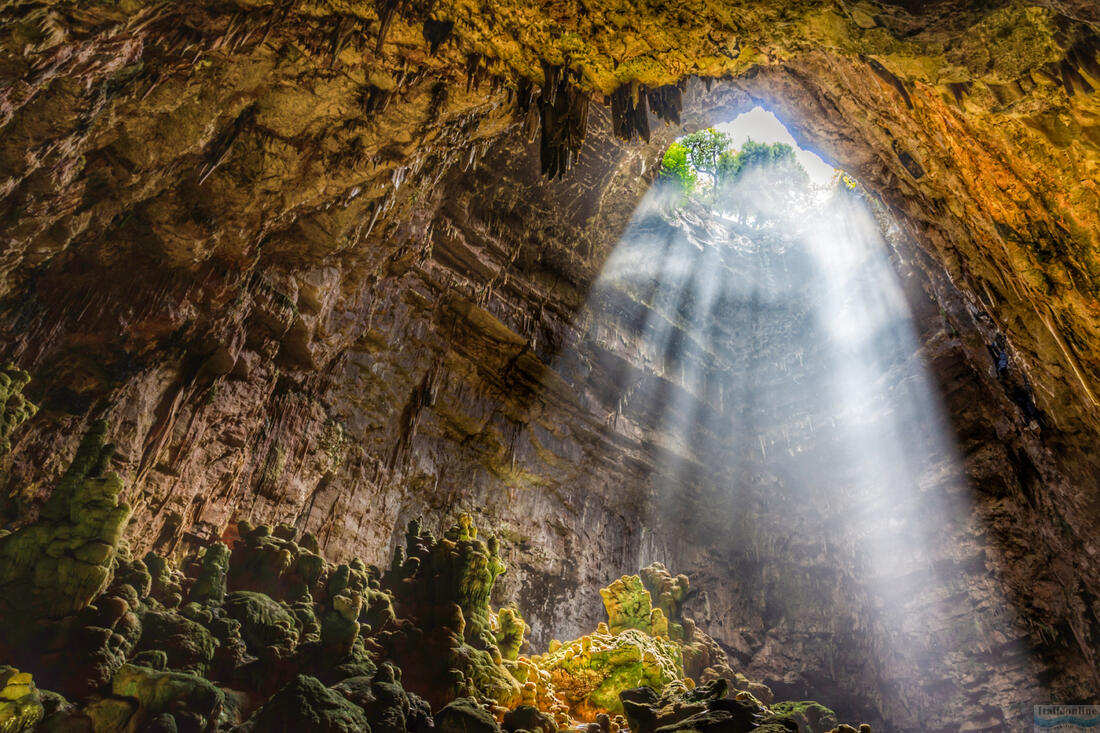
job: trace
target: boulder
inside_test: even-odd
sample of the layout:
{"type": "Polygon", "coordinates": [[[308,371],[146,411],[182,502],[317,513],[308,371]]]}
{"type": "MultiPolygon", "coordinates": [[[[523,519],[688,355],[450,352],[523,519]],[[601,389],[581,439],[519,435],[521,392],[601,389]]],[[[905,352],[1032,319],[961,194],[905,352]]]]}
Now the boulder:
{"type": "Polygon", "coordinates": [[[355,733],[370,733],[371,729],[363,710],[313,677],[299,674],[295,679],[282,688],[240,727],[241,733],[355,733]]]}
{"type": "Polygon", "coordinates": [[[501,729],[492,715],[472,698],[458,698],[447,705],[435,715],[435,726],[439,733],[500,733],[501,729]]]}

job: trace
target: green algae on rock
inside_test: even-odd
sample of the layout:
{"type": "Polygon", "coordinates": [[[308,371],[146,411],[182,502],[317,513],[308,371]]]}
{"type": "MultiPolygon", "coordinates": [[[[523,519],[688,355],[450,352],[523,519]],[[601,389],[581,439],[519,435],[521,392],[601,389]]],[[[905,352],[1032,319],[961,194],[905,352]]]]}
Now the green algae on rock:
{"type": "Polygon", "coordinates": [[[616,634],[595,632],[533,659],[536,666],[549,672],[555,690],[566,698],[575,716],[592,721],[599,712],[622,713],[619,695],[623,690],[644,686],[661,689],[670,683],[684,678],[680,646],[664,637],[655,637],[631,627],[616,634]]]}
{"type": "MultiPolygon", "coordinates": [[[[706,675],[732,674],[720,650],[681,613],[688,581],[656,565],[642,571],[676,628],[674,639],[665,610],[653,606],[641,576],[622,577],[603,595],[609,616],[617,619],[615,634],[603,623],[591,634],[532,658],[520,655],[527,626],[516,608],[489,609],[489,596],[504,567],[496,540],[483,540],[468,515],[464,516],[438,540],[412,521],[387,573],[356,560],[336,566],[294,543],[293,528],[244,525],[232,548],[214,540],[200,554],[184,561],[185,574],[154,553],[139,561],[117,539],[107,560],[114,571],[98,592],[61,618],[47,621],[33,636],[47,650],[38,657],[26,644],[20,650],[34,672],[71,698],[72,703],[36,689],[29,674],[6,669],[0,711],[18,732],[42,720],[43,730],[130,733],[219,730],[426,733],[433,729],[458,733],[499,733],[501,719],[509,732],[551,733],[582,719],[608,733],[618,733],[624,721],[610,719],[618,711],[641,716],[636,688],[656,688],[643,698],[678,700],[684,714],[670,721],[660,709],[651,714],[662,733],[727,730],[739,711],[758,709],[775,721],[824,721],[812,707],[766,709],[753,695],[739,691],[739,701],[712,701],[716,690],[726,691],[725,678],[699,686],[684,673],[686,653],[706,675]]],[[[60,496],[79,496],[103,465],[102,429],[89,438],[66,476],[60,496]]],[[[56,592],[34,586],[31,607],[56,592]]],[[[53,512],[38,521],[48,527],[58,520],[53,512]]]]}
{"type": "Polygon", "coordinates": [[[40,695],[30,674],[22,672],[9,666],[0,666],[0,733],[29,733],[44,718],[44,709],[40,695]]]}
{"type": "Polygon", "coordinates": [[[209,681],[198,675],[169,671],[160,671],[127,663],[116,673],[111,682],[111,693],[118,698],[127,700],[137,704],[132,717],[127,722],[125,730],[141,730],[141,726],[148,720],[164,714],[170,714],[178,726],[193,730],[208,730],[213,728],[219,716],[225,695],[209,681]]]}
{"type": "Polygon", "coordinates": [[[0,459],[10,453],[12,435],[19,426],[37,412],[37,406],[25,398],[22,392],[31,379],[27,372],[9,365],[0,369],[0,459]]]}
{"type": "Polygon", "coordinates": [[[505,607],[490,616],[492,631],[497,646],[503,658],[507,660],[516,660],[524,643],[524,635],[529,630],[518,609],[511,607],[505,607]]]}
{"type": "MultiPolygon", "coordinates": [[[[0,602],[8,614],[29,619],[56,619],[85,608],[109,584],[119,543],[130,513],[130,506],[118,498],[123,488],[121,477],[105,469],[114,448],[105,442],[107,425],[99,420],[86,434],[70,466],[41,510],[37,521],[0,537],[0,602]]],[[[10,634],[14,629],[7,627],[3,633],[10,634]]]]}
{"type": "Polygon", "coordinates": [[[368,733],[371,729],[363,710],[313,677],[306,675],[298,675],[271,698],[247,721],[240,727],[241,733],[297,733],[302,730],[318,733],[368,733]]]}
{"type": "Polygon", "coordinates": [[[405,547],[397,549],[390,569],[382,576],[382,586],[394,594],[397,616],[412,619],[425,633],[417,646],[410,646],[407,635],[396,634],[387,638],[389,649],[405,670],[411,687],[435,704],[445,703],[457,696],[480,692],[501,705],[511,707],[521,700],[521,686],[503,664],[503,658],[492,630],[489,601],[495,579],[504,571],[496,538],[480,539],[470,516],[464,513],[440,540],[423,531],[417,520],[407,526],[405,547]],[[447,660],[446,667],[438,660],[447,660]]]}

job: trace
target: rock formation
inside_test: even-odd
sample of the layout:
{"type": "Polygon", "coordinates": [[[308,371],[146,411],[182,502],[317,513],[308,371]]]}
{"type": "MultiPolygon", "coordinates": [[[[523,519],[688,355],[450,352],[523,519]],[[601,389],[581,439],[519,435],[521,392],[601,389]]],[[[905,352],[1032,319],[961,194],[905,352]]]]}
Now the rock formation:
{"type": "MultiPolygon", "coordinates": [[[[3,600],[23,622],[4,631],[4,647],[18,647],[32,617],[48,637],[89,651],[51,689],[99,690],[139,653],[155,672],[163,651],[175,673],[229,674],[261,650],[287,701],[309,697],[334,730],[352,719],[308,678],[328,686],[325,670],[292,671],[285,656],[304,645],[363,666],[363,636],[422,610],[428,580],[470,558],[482,562],[429,613],[440,652],[455,650],[462,687],[515,654],[516,626],[471,613],[491,591],[516,604],[537,647],[593,629],[599,605],[571,602],[656,559],[691,576],[695,590],[643,580],[672,637],[683,609],[733,654],[736,667],[790,697],[822,697],[844,716],[914,730],[997,727],[1022,702],[1096,699],[1100,585],[1098,462],[1100,309],[1097,304],[1099,11],[1086,0],[1034,0],[998,4],[885,2],[588,3],[556,8],[510,0],[483,7],[450,3],[274,1],[71,3],[44,0],[0,7],[0,231],[0,361],[0,455],[4,487],[3,600]],[[717,503],[731,477],[721,440],[673,450],[648,406],[620,398],[622,385],[655,384],[710,416],[722,411],[645,354],[638,325],[657,308],[609,291],[590,303],[592,287],[673,136],[729,117],[760,102],[775,110],[799,137],[859,180],[896,222],[889,240],[960,450],[974,504],[933,560],[956,580],[909,599],[918,613],[941,596],[950,604],[919,636],[956,639],[973,653],[947,658],[944,677],[927,673],[934,647],[871,671],[859,665],[886,632],[858,585],[851,517],[813,497],[793,496],[763,457],[745,468],[743,503],[717,503]],[[506,539],[496,550],[474,537],[443,538],[460,557],[419,555],[465,510],[506,539]],[[412,588],[408,608],[393,607],[382,573],[405,525],[426,518],[391,581],[412,588]]],[[[762,447],[812,451],[831,439],[794,408],[763,425],[762,447]]],[[[107,696],[96,707],[98,719],[131,720],[133,704],[107,696]]],[[[951,495],[957,484],[929,472],[922,496],[951,495]]],[[[754,323],[770,355],[782,354],[780,329],[754,323]]],[[[392,655],[411,642],[401,628],[376,643],[392,655]]],[[[151,677],[132,684],[174,690],[178,679],[151,677]]],[[[48,719],[72,712],[48,699],[48,719]]],[[[682,661],[711,659],[702,647],[682,661]]]]}
{"type": "MultiPolygon", "coordinates": [[[[685,676],[681,649],[694,640],[714,643],[688,624],[693,638],[669,639],[666,624],[644,630],[623,628],[612,635],[605,623],[593,634],[537,657],[518,656],[523,621],[507,608],[493,614],[488,601],[494,578],[505,570],[497,556],[497,541],[482,542],[468,514],[438,540],[423,533],[414,521],[406,531],[407,553],[399,550],[387,574],[358,560],[336,566],[299,547],[289,529],[243,526],[233,549],[215,541],[190,563],[166,602],[155,597],[148,564],[167,574],[163,561],[146,563],[128,558],[119,532],[114,532],[103,584],[91,595],[72,596],[63,572],[50,584],[25,584],[23,606],[5,605],[0,621],[8,636],[5,652],[26,661],[29,672],[6,667],[0,673],[0,721],[7,732],[82,730],[104,733],[147,731],[374,731],[421,733],[436,728],[501,730],[553,731],[576,724],[567,710],[610,727],[610,714],[623,712],[620,695],[642,685],[654,696],[694,687],[695,679],[685,676]],[[41,609],[53,601],[57,612],[36,626],[24,620],[25,608],[41,609]],[[277,582],[292,568],[313,567],[288,586],[277,582]],[[229,574],[235,556],[255,574],[229,574]],[[486,623],[495,617],[502,641],[499,648],[486,623]],[[240,589],[238,583],[255,587],[257,578],[266,578],[265,591],[240,589]],[[51,690],[38,689],[34,680],[46,680],[51,690]]],[[[86,439],[79,459],[99,450],[101,431],[86,439]]],[[[645,570],[665,587],[677,583],[662,567],[645,570]]],[[[708,685],[706,699],[723,697],[727,682],[723,678],[708,685]]],[[[614,588],[642,588],[639,576],[616,581],[614,588]]],[[[648,591],[641,589],[631,605],[650,607],[648,591]]],[[[27,533],[52,521],[45,516],[20,531],[27,533]]],[[[754,717],[737,730],[755,730],[754,717]]],[[[757,711],[768,710],[746,692],[757,711]]],[[[607,603],[611,615],[620,607],[607,603]]]]}

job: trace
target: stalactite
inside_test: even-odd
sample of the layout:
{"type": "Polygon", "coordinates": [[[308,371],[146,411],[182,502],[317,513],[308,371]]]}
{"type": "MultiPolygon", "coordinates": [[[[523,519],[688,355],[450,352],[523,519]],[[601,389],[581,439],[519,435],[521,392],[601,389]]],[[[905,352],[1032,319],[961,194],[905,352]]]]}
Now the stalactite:
{"type": "Polygon", "coordinates": [[[423,29],[422,33],[425,40],[429,45],[429,51],[432,56],[437,52],[440,46],[450,38],[454,28],[454,22],[447,20],[436,20],[430,18],[424,21],[423,29]]]}
{"type": "Polygon", "coordinates": [[[384,90],[372,84],[364,88],[361,94],[362,106],[365,114],[369,115],[384,112],[388,105],[392,97],[392,92],[384,90]]]}
{"type": "Polygon", "coordinates": [[[881,79],[896,90],[902,98],[908,109],[913,109],[913,104],[909,94],[902,81],[879,62],[872,58],[864,58],[874,73],[881,79]]]}
{"type": "Polygon", "coordinates": [[[963,82],[959,83],[948,83],[947,85],[957,105],[961,105],[965,96],[969,94],[972,86],[972,82],[963,82]]]}
{"type": "Polygon", "coordinates": [[[552,179],[562,175],[568,170],[579,155],[587,129],[590,98],[575,83],[579,76],[578,72],[543,63],[545,82],[539,97],[538,107],[541,119],[540,160],[542,173],[552,179]]]}
{"type": "Polygon", "coordinates": [[[476,90],[480,87],[480,82],[485,73],[483,62],[483,57],[477,54],[469,54],[466,58],[466,91],[476,90]]]}
{"type": "MultiPolygon", "coordinates": [[[[615,135],[624,140],[629,141],[639,137],[648,143],[650,139],[650,132],[647,107],[649,99],[644,86],[636,84],[622,85],[611,94],[612,125],[615,135]]],[[[665,101],[662,96],[661,103],[665,101]]]]}
{"type": "Polygon", "coordinates": [[[258,109],[257,103],[253,103],[244,109],[236,118],[233,123],[213,140],[204,156],[205,164],[200,172],[198,183],[203,183],[225,159],[233,143],[243,130],[254,122],[258,109]]]}
{"type": "Polygon", "coordinates": [[[666,123],[679,125],[681,121],[682,101],[682,91],[679,85],[665,85],[651,90],[647,90],[646,95],[650,109],[654,115],[666,123]]]}
{"type": "Polygon", "coordinates": [[[388,31],[394,17],[402,11],[406,4],[407,0],[376,0],[376,8],[379,18],[379,28],[378,37],[375,51],[381,54],[388,31]]]}

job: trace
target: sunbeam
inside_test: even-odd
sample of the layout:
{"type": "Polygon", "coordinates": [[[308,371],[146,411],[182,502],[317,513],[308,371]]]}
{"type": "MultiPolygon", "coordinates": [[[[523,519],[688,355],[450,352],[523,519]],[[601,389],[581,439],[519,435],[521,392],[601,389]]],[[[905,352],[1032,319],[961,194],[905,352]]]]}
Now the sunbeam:
{"type": "MultiPolygon", "coordinates": [[[[646,526],[675,518],[696,529],[696,540],[744,555],[747,563],[767,561],[778,531],[762,532],[748,520],[764,502],[789,519],[788,541],[820,545],[815,563],[833,568],[835,580],[824,583],[793,568],[778,594],[773,580],[757,591],[768,597],[764,632],[788,624],[785,606],[792,596],[820,604],[829,625],[859,647],[865,676],[885,681],[913,674],[944,674],[966,654],[983,618],[1013,616],[1009,604],[995,588],[996,607],[975,608],[972,618],[951,617],[947,597],[968,592],[952,569],[958,546],[969,533],[982,532],[971,511],[967,485],[935,385],[922,359],[922,346],[883,232],[891,223],[853,181],[804,151],[764,143],[792,141],[773,115],[757,110],[696,140],[742,141],[742,159],[726,152],[726,179],[707,171],[707,161],[677,178],[666,171],[641,203],[590,295],[587,324],[577,351],[611,361],[610,418],[643,433],[655,457],[646,526]],[[821,166],[809,177],[799,163],[808,156],[821,166]],[[825,516],[844,517],[844,524],[822,525],[825,516]]],[[[683,567],[691,562],[675,544],[643,543],[641,562],[659,561],[683,567]]],[[[920,706],[910,699],[878,700],[881,714],[902,722],[920,706]]],[[[1001,654],[1023,653],[1007,639],[1001,654]]]]}

